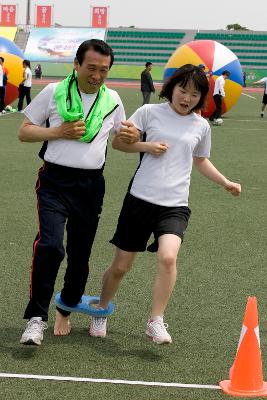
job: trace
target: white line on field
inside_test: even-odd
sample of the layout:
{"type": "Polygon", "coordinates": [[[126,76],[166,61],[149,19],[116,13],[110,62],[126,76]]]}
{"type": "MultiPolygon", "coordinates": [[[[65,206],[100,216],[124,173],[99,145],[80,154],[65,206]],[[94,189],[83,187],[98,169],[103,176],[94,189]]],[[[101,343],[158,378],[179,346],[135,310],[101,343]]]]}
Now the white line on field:
{"type": "Polygon", "coordinates": [[[260,122],[258,123],[262,124],[267,122],[265,121],[261,118],[261,119],[259,118],[258,120],[252,119],[239,119],[228,117],[227,116],[224,120],[224,122],[232,121],[237,122],[260,122]]]}
{"type": "Polygon", "coordinates": [[[245,93],[240,93],[243,95],[256,100],[256,97],[254,97],[245,93]]]}
{"type": "MultiPolygon", "coordinates": [[[[266,129],[262,129],[258,128],[260,129],[252,128],[254,129],[246,129],[245,133],[248,133],[246,134],[253,132],[251,133],[258,131],[262,131],[266,132],[266,129]]],[[[223,130],[239,130],[240,132],[241,128],[239,127],[225,127],[224,125],[223,130]]],[[[216,130],[217,133],[217,127],[216,127],[212,129],[213,134],[216,130]]],[[[220,127],[218,127],[218,131],[220,131],[220,127]]]]}
{"type": "Polygon", "coordinates": [[[76,377],[58,376],[40,375],[20,374],[4,373],[0,373],[0,378],[10,378],[27,379],[46,380],[65,381],[80,382],[103,383],[119,384],[134,385],[152,386],[167,387],[193,388],[200,389],[221,389],[220,386],[214,385],[189,384],[165,382],[157,382],[135,381],[130,380],[108,379],[88,378],[76,377]]]}

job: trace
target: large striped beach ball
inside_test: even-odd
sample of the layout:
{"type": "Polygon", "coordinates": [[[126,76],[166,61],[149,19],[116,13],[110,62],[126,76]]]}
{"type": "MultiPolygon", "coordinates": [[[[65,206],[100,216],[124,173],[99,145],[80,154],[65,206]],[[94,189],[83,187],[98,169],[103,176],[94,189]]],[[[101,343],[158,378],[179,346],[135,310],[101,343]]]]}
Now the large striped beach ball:
{"type": "Polygon", "coordinates": [[[228,70],[230,73],[230,77],[226,81],[224,89],[225,89],[225,96],[223,100],[223,113],[229,111],[238,100],[242,92],[243,76],[241,65],[237,57],[230,49],[218,42],[210,40],[199,40],[186,43],[177,49],[170,58],[167,63],[164,72],[164,81],[173,74],[175,70],[185,64],[192,64],[197,66],[204,63],[206,72],[210,71],[209,82],[211,83],[206,106],[203,115],[209,117],[213,112],[215,108],[215,104],[213,98],[213,92],[216,79],[221,75],[224,70],[228,70]]]}
{"type": "Polygon", "coordinates": [[[4,58],[4,70],[6,70],[8,75],[8,79],[6,89],[5,101],[5,105],[8,105],[14,101],[18,96],[18,87],[23,79],[23,68],[22,64],[24,56],[20,49],[11,41],[3,37],[0,37],[0,56],[4,58]]]}

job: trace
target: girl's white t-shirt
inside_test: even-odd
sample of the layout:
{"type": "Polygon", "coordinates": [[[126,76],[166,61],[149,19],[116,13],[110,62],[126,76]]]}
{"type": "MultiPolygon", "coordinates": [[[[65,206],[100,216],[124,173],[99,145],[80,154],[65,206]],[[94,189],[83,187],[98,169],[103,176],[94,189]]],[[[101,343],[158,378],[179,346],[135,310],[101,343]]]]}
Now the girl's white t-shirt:
{"type": "Polygon", "coordinates": [[[211,145],[211,132],[209,124],[203,117],[194,113],[184,116],[179,115],[171,108],[170,103],[163,103],[159,104],[147,104],[138,109],[130,118],[134,125],[144,134],[147,142],[154,142],[167,143],[169,147],[166,152],[158,157],[145,152],[134,176],[130,190],[131,195],[151,203],[171,207],[188,205],[189,189],[193,160],[193,156],[198,157],[209,157],[211,145]]]}

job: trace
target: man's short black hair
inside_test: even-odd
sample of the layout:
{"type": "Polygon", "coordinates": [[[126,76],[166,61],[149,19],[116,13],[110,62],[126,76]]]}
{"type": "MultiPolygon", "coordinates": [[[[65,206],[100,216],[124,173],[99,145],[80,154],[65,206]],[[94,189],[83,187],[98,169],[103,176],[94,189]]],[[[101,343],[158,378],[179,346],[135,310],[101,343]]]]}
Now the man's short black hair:
{"type": "Polygon", "coordinates": [[[228,78],[230,75],[230,71],[226,70],[225,69],[222,73],[222,75],[226,75],[228,78]]]}
{"type": "Polygon", "coordinates": [[[112,48],[105,42],[99,39],[90,39],[92,40],[87,40],[82,43],[81,44],[77,50],[76,55],[76,59],[81,66],[84,60],[85,54],[89,49],[92,49],[97,52],[103,55],[110,56],[111,58],[109,69],[110,69],[113,64],[114,60],[114,54],[112,48]]]}
{"type": "Polygon", "coordinates": [[[209,83],[207,78],[205,72],[198,67],[191,64],[186,64],[177,69],[174,73],[164,84],[160,93],[159,97],[164,98],[172,102],[172,96],[174,88],[177,84],[184,88],[188,83],[192,81],[193,85],[195,86],[196,90],[200,91],[201,95],[200,99],[198,103],[192,110],[193,111],[196,109],[200,109],[204,107],[205,102],[209,89],[209,83]]]}
{"type": "Polygon", "coordinates": [[[145,67],[146,65],[146,68],[151,65],[152,65],[152,62],[146,62],[145,67]]]}
{"type": "Polygon", "coordinates": [[[25,59],[24,61],[23,59],[23,63],[28,67],[31,68],[31,65],[29,60],[25,59]]]}
{"type": "Polygon", "coordinates": [[[1,55],[0,58],[3,63],[4,61],[4,59],[1,55]]]}

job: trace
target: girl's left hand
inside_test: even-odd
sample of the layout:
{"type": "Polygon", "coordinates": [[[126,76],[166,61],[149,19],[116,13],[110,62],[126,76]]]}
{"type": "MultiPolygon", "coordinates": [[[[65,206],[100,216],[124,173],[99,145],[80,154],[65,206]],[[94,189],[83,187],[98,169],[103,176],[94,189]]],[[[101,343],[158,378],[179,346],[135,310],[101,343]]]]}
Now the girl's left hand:
{"type": "Polygon", "coordinates": [[[234,196],[239,196],[241,192],[241,185],[238,183],[233,182],[229,181],[227,181],[224,186],[225,190],[226,190],[232,194],[234,196]]]}

